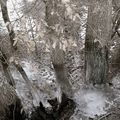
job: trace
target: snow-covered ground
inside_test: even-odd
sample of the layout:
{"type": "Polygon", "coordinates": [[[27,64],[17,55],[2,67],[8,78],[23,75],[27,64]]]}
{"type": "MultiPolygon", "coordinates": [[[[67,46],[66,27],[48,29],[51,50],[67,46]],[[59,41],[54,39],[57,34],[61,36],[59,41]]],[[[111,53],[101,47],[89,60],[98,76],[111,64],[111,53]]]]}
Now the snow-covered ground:
{"type": "MultiPolygon", "coordinates": [[[[115,106],[115,99],[116,101],[119,97],[119,91],[114,88],[114,85],[113,87],[105,86],[107,87],[102,86],[92,87],[94,86],[88,87],[82,87],[77,90],[75,90],[74,98],[73,98],[77,106],[73,115],[71,118],[73,120],[78,120],[84,116],[92,118],[96,118],[94,117],[99,116],[106,114],[111,107],[115,106]]],[[[50,68],[46,66],[42,67],[37,67],[40,66],[36,63],[32,61],[22,61],[21,63],[28,76],[31,81],[31,83],[41,92],[39,92],[41,97],[39,98],[43,98],[40,100],[46,103],[44,104],[47,104],[47,100],[51,98],[59,97],[60,95],[61,94],[57,91],[60,90],[56,87],[58,87],[55,81],[56,81],[55,78],[54,71],[50,69],[50,68]]],[[[16,90],[18,95],[21,99],[25,110],[30,113],[34,105],[34,101],[31,96],[28,88],[27,87],[25,82],[20,75],[16,70],[14,70],[13,75],[16,80],[17,85],[16,90]]],[[[118,79],[115,77],[113,81],[113,84],[116,85],[118,79]]],[[[77,84],[79,82],[77,82],[73,84],[77,84]]]]}
{"type": "Polygon", "coordinates": [[[95,119],[94,118],[108,114],[111,110],[112,108],[117,109],[117,104],[119,104],[120,96],[120,91],[118,89],[114,88],[114,84],[113,87],[107,86],[103,87],[105,86],[90,87],[89,85],[89,87],[85,87],[84,89],[84,87],[78,90],[79,91],[75,93],[74,99],[77,105],[77,106],[73,115],[71,118],[71,120],[79,120],[81,117],[81,120],[88,119],[86,118],[91,118],[95,119]]]}
{"type": "Polygon", "coordinates": [[[75,98],[76,102],[79,107],[78,107],[81,112],[84,112],[82,113],[86,116],[93,117],[97,115],[101,115],[106,113],[106,112],[105,110],[107,97],[105,96],[104,92],[100,91],[102,90],[96,89],[85,89],[87,90],[83,89],[85,90],[80,90],[75,94],[75,98]]]}

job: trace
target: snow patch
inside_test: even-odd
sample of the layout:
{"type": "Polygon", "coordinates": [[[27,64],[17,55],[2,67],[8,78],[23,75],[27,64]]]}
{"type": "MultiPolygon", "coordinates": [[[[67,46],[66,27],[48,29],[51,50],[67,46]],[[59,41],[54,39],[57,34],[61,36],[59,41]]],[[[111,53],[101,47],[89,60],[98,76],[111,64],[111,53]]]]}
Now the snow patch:
{"type": "Polygon", "coordinates": [[[101,90],[94,89],[90,89],[88,90],[80,90],[77,94],[76,92],[75,98],[76,102],[79,106],[80,111],[86,116],[94,118],[97,114],[98,116],[106,113],[105,108],[106,102],[106,98],[104,94],[101,90]]]}
{"type": "Polygon", "coordinates": [[[65,4],[71,1],[69,0],[62,0],[62,3],[65,4]]]}

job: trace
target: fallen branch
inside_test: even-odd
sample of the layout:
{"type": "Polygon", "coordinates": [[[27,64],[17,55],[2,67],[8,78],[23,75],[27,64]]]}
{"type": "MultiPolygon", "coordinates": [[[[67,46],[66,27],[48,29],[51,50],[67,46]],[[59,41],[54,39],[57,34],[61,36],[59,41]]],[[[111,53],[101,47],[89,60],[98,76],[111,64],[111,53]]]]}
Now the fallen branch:
{"type": "Polygon", "coordinates": [[[98,120],[101,120],[107,117],[113,113],[110,113],[112,112],[108,113],[99,118],[98,120]]]}

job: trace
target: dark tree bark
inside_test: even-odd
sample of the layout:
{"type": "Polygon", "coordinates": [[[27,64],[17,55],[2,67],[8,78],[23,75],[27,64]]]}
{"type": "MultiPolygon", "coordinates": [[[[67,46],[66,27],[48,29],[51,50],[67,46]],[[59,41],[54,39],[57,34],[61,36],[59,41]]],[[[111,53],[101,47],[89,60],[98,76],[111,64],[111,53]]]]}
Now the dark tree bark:
{"type": "MultiPolygon", "coordinates": [[[[2,0],[0,1],[2,14],[4,22],[6,25],[7,29],[9,33],[9,35],[11,46],[12,52],[17,49],[17,46],[13,46],[14,42],[15,34],[13,28],[12,28],[8,13],[7,4],[7,0],[2,0]]],[[[8,58],[7,57],[1,49],[1,59],[0,57],[2,65],[4,73],[7,79],[9,84],[15,87],[15,82],[13,78],[11,73],[10,72],[8,58]]]]}
{"type": "Polygon", "coordinates": [[[15,33],[11,24],[10,18],[9,18],[7,4],[7,0],[1,0],[0,2],[1,6],[2,14],[4,22],[5,23],[9,33],[9,36],[11,44],[11,48],[15,50],[17,49],[17,46],[15,45],[14,44],[15,33]]]}
{"type": "Polygon", "coordinates": [[[107,82],[108,72],[108,46],[107,44],[110,39],[111,39],[111,34],[110,36],[111,30],[113,28],[111,28],[112,4],[112,0],[100,0],[102,1],[96,0],[92,0],[92,1],[90,4],[88,11],[88,16],[86,32],[85,49],[85,68],[86,78],[86,82],[96,84],[103,84],[107,82]]]}
{"type": "Polygon", "coordinates": [[[31,115],[31,119],[29,120],[69,120],[72,114],[74,113],[75,105],[74,101],[70,99],[67,97],[66,96],[64,93],[62,96],[62,103],[60,105],[59,109],[56,109],[58,104],[56,99],[47,101],[53,106],[53,112],[49,113],[47,113],[43,105],[41,104],[43,103],[40,103],[40,107],[37,107],[33,113],[31,115]]]}

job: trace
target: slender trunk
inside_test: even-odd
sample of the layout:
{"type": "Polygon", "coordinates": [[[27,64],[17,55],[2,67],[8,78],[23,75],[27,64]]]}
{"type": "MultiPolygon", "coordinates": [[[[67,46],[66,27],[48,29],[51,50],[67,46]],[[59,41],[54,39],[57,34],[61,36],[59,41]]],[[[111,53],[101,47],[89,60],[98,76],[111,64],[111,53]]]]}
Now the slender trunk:
{"type": "Polygon", "coordinates": [[[9,18],[7,4],[7,0],[2,0],[0,1],[1,5],[1,9],[4,22],[6,25],[7,29],[9,33],[10,40],[11,44],[11,48],[15,50],[17,49],[17,46],[15,45],[14,44],[15,33],[11,24],[10,18],[9,18]]]}

